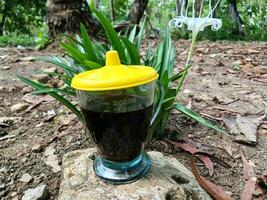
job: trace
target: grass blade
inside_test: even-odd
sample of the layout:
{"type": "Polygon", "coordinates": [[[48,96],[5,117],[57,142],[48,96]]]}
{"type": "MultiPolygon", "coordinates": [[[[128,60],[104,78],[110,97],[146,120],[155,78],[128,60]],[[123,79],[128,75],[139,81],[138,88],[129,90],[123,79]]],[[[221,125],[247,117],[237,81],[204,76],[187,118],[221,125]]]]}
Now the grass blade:
{"type": "Polygon", "coordinates": [[[72,45],[70,44],[64,43],[60,43],[60,46],[64,48],[69,56],[71,57],[79,63],[82,64],[84,64],[84,60],[86,60],[86,55],[80,52],[79,49],[78,49],[72,45]]]}
{"type": "Polygon", "coordinates": [[[144,33],[146,21],[146,15],[141,25],[140,31],[138,35],[137,41],[137,45],[136,43],[138,53],[140,53],[140,51],[142,43],[144,33]]]}
{"type": "Polygon", "coordinates": [[[89,60],[85,60],[84,62],[86,66],[90,68],[91,70],[96,69],[103,67],[102,65],[93,61],[89,60]]]}
{"type": "Polygon", "coordinates": [[[54,88],[47,88],[43,89],[39,89],[35,91],[31,92],[31,94],[42,94],[52,92],[59,93],[67,95],[74,96],[74,97],[76,96],[76,92],[74,91],[64,89],[54,88]]]}
{"type": "Polygon", "coordinates": [[[158,116],[160,111],[161,111],[161,106],[163,102],[165,94],[164,89],[164,88],[160,82],[158,80],[157,83],[157,88],[156,88],[158,92],[157,93],[157,97],[158,97],[156,102],[155,103],[155,104],[152,117],[151,123],[153,124],[158,116]]]}
{"type": "Polygon", "coordinates": [[[139,65],[141,64],[140,61],[139,55],[135,46],[126,38],[122,38],[122,40],[128,52],[129,58],[130,56],[131,63],[128,63],[134,65],[139,65]]]}
{"type": "Polygon", "coordinates": [[[121,60],[124,62],[127,60],[122,43],[118,35],[112,25],[106,17],[101,13],[95,9],[93,9],[93,11],[96,16],[103,27],[114,50],[117,50],[121,60]]]}
{"type": "Polygon", "coordinates": [[[130,33],[128,40],[132,43],[134,43],[135,36],[136,34],[137,27],[136,24],[130,33]]]}
{"type": "Polygon", "coordinates": [[[65,71],[72,76],[75,74],[77,74],[80,72],[78,71],[66,64],[61,61],[59,61],[60,59],[56,57],[50,58],[52,57],[47,57],[49,58],[40,58],[40,60],[45,61],[45,62],[53,64],[61,68],[65,71]]]}
{"type": "MultiPolygon", "coordinates": [[[[84,123],[84,119],[80,111],[72,104],[66,99],[62,96],[54,92],[49,92],[46,94],[48,94],[57,100],[71,110],[78,118],[78,119],[84,123]]],[[[16,76],[23,82],[29,85],[38,90],[45,89],[46,89],[46,86],[42,85],[44,84],[37,83],[31,80],[19,75],[16,76]]]]}
{"type": "Polygon", "coordinates": [[[222,133],[226,134],[228,133],[224,130],[218,127],[212,123],[202,117],[201,116],[190,109],[186,108],[184,105],[177,103],[173,105],[172,104],[171,108],[175,109],[186,115],[192,119],[193,119],[203,125],[207,127],[215,130],[222,133]]]}
{"type": "MultiPolygon", "coordinates": [[[[149,43],[146,51],[145,64],[146,66],[150,64],[151,54],[151,43],[149,43]]],[[[153,67],[155,66],[150,66],[153,67]]]]}
{"type": "Polygon", "coordinates": [[[187,66],[187,67],[183,69],[178,73],[170,78],[169,81],[173,82],[178,80],[182,77],[184,73],[187,73],[187,71],[190,67],[190,65],[187,66]]]}
{"type": "Polygon", "coordinates": [[[94,48],[93,49],[92,41],[91,41],[87,31],[86,30],[85,26],[82,24],[81,23],[80,28],[81,34],[83,42],[83,46],[86,52],[87,58],[92,61],[96,61],[97,59],[94,48]]]}

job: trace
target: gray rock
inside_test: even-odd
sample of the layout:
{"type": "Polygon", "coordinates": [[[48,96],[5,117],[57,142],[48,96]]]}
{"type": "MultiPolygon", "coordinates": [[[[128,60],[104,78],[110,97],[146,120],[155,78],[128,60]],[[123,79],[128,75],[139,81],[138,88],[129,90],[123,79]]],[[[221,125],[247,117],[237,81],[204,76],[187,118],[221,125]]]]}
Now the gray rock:
{"type": "Polygon", "coordinates": [[[22,200],[44,200],[48,199],[49,195],[48,190],[46,185],[41,185],[33,189],[29,189],[25,191],[22,197],[22,200]]]}
{"type": "Polygon", "coordinates": [[[13,112],[17,112],[22,111],[28,108],[30,106],[28,104],[24,103],[20,103],[16,104],[12,106],[11,107],[11,111],[13,112]]]}
{"type": "Polygon", "coordinates": [[[96,152],[94,148],[91,149],[75,151],[69,153],[64,156],[62,165],[63,171],[63,179],[60,186],[59,196],[58,200],[87,200],[89,196],[91,200],[141,200],[162,200],[166,199],[171,200],[211,200],[210,196],[199,186],[191,172],[174,157],[165,156],[161,153],[155,151],[149,152],[152,162],[152,166],[148,174],[143,178],[133,183],[122,185],[112,185],[101,180],[94,174],[93,167],[93,160],[91,159],[96,152]]]}
{"type": "Polygon", "coordinates": [[[42,83],[46,84],[49,80],[50,79],[49,75],[45,74],[36,74],[36,76],[35,74],[33,78],[37,81],[41,83],[42,83]]]}
{"type": "Polygon", "coordinates": [[[0,117],[0,123],[4,123],[10,125],[11,125],[21,120],[23,118],[19,117],[0,117]]]}
{"type": "Polygon", "coordinates": [[[5,92],[5,90],[6,88],[2,86],[0,86],[0,92],[5,92]]]}
{"type": "Polygon", "coordinates": [[[2,167],[1,169],[0,167],[0,173],[5,173],[7,171],[6,167],[2,167]]]}
{"type": "Polygon", "coordinates": [[[25,87],[21,90],[22,94],[27,94],[33,91],[33,88],[28,86],[26,87],[25,87]]]}
{"type": "Polygon", "coordinates": [[[33,178],[30,174],[26,173],[24,174],[23,174],[19,180],[22,182],[27,183],[28,183],[33,180],[33,178]]]}
{"type": "Polygon", "coordinates": [[[34,153],[39,153],[43,150],[44,146],[41,144],[35,144],[34,146],[33,144],[31,151],[34,153]]]}
{"type": "Polygon", "coordinates": [[[0,126],[0,137],[6,136],[8,133],[4,130],[1,128],[1,123],[0,126]]]}
{"type": "Polygon", "coordinates": [[[49,67],[51,68],[47,68],[42,71],[49,73],[53,73],[57,72],[57,67],[49,67]]]}
{"type": "Polygon", "coordinates": [[[5,66],[1,69],[6,70],[8,70],[12,67],[8,66],[5,66]]]}

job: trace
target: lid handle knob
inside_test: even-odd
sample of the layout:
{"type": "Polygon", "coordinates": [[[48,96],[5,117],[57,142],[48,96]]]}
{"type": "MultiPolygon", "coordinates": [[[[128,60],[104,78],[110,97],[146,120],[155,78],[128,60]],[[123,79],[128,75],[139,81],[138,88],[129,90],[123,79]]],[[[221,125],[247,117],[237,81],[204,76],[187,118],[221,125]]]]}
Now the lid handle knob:
{"type": "Polygon", "coordinates": [[[110,66],[121,65],[120,59],[117,51],[108,51],[106,54],[106,66],[110,66]]]}

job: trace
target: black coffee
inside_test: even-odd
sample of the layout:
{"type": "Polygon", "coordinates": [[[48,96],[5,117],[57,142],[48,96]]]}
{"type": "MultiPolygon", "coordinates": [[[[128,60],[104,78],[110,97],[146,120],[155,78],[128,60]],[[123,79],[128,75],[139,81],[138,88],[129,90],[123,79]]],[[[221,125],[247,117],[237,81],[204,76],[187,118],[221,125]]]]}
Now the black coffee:
{"type": "Polygon", "coordinates": [[[129,161],[135,158],[140,154],[147,136],[151,118],[152,112],[152,106],[150,106],[140,110],[122,113],[95,112],[90,110],[82,109],[82,112],[86,121],[86,125],[99,149],[102,156],[106,159],[111,161],[124,162],[129,161]]]}

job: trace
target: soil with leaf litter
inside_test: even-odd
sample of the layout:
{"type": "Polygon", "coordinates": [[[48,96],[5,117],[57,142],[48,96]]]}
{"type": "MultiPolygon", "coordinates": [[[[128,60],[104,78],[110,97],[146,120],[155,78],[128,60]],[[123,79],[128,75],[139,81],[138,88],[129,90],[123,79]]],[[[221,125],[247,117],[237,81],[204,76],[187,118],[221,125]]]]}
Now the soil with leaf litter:
{"type": "MultiPolygon", "coordinates": [[[[214,165],[213,175],[201,162],[197,160],[197,168],[201,175],[224,188],[235,199],[240,199],[246,182],[243,172],[242,152],[259,177],[267,169],[267,120],[265,116],[267,99],[267,43],[242,43],[219,42],[215,43],[205,41],[199,43],[194,58],[194,63],[182,91],[177,99],[202,115],[228,130],[233,135],[223,135],[200,125],[184,116],[178,113],[173,113],[167,128],[168,138],[177,141],[183,140],[188,141],[192,148],[200,149],[213,155],[212,161],[214,165]],[[246,123],[249,127],[243,127],[244,123],[240,125],[238,129],[249,129],[252,136],[257,135],[257,144],[250,138],[241,137],[236,133],[235,126],[239,119],[245,119],[249,122],[256,120],[256,123],[246,123]],[[237,140],[243,144],[235,142],[237,140]],[[218,162],[218,159],[224,163],[218,162]]],[[[62,155],[70,151],[85,148],[93,145],[88,143],[81,133],[83,128],[74,115],[54,100],[45,95],[34,96],[30,95],[31,89],[16,79],[16,74],[20,73],[49,84],[60,87],[62,83],[49,77],[32,74],[31,70],[55,70],[52,65],[38,61],[34,61],[33,56],[48,55],[60,55],[56,50],[37,51],[23,48],[0,48],[0,55],[0,199],[4,200],[11,199],[20,199],[25,191],[43,184],[47,186],[50,199],[56,199],[60,183],[62,155]]],[[[147,149],[151,149],[174,155],[180,161],[189,167],[190,154],[162,140],[163,141],[153,141],[147,145],[147,149]]],[[[177,52],[177,71],[182,67],[187,55],[188,41],[181,40],[176,42],[177,52]]],[[[158,42],[157,40],[149,40],[154,44],[158,42]]]]}

